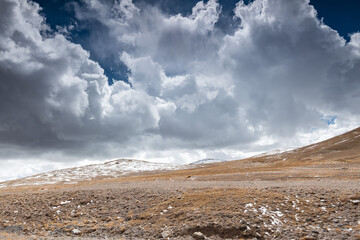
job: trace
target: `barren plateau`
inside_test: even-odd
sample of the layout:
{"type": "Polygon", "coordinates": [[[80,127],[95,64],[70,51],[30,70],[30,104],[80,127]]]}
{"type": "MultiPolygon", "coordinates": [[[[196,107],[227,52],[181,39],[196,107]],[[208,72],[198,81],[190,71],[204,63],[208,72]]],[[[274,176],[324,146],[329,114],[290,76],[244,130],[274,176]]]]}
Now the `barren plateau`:
{"type": "Polygon", "coordinates": [[[61,181],[46,185],[46,174],[26,180],[22,179],[1,183],[0,194],[0,239],[304,239],[360,239],[360,128],[323,142],[286,152],[234,161],[195,165],[180,169],[163,169],[108,176],[104,175],[65,184],[61,181]]]}

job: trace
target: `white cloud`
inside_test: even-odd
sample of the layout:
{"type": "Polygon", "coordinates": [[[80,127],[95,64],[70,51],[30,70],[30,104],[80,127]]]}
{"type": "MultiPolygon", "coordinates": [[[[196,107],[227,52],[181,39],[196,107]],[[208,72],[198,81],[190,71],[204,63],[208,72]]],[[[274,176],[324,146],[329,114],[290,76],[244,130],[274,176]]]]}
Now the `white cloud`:
{"type": "Polygon", "coordinates": [[[359,33],[354,33],[348,43],[333,30],[317,19],[316,11],[307,1],[267,0],[256,0],[248,6],[239,1],[233,15],[241,20],[231,35],[218,30],[216,26],[221,10],[220,4],[214,0],[197,3],[188,16],[165,14],[155,7],[146,5],[136,6],[129,0],[106,2],[96,0],[86,1],[84,5],[75,5],[77,21],[95,20],[105,26],[102,30],[95,28],[90,31],[101,31],[102,39],[93,43],[91,50],[101,55],[116,54],[118,58],[130,71],[128,84],[120,80],[109,86],[103,70],[98,63],[90,60],[90,53],[61,34],[46,34],[49,28],[39,14],[39,5],[23,0],[5,0],[0,3],[0,130],[0,159],[32,159],[36,156],[44,160],[63,161],[65,166],[75,159],[109,159],[119,157],[134,157],[173,162],[189,162],[203,158],[219,158],[234,159],[274,148],[306,144],[343,132],[359,125],[360,83],[358,79],[360,72],[360,54],[359,33]],[[338,116],[333,125],[328,126],[321,118],[334,115],[338,116]]]}
{"type": "Polygon", "coordinates": [[[38,6],[24,1],[18,2],[2,2],[2,8],[10,8],[7,21],[15,20],[1,33],[3,53],[0,58],[1,88],[1,101],[0,108],[5,114],[1,114],[1,142],[5,144],[24,145],[24,147],[44,148],[44,151],[68,148],[75,152],[78,147],[86,147],[90,140],[92,145],[99,141],[123,141],[130,136],[140,134],[144,129],[156,127],[158,119],[157,109],[150,103],[154,100],[149,96],[134,90],[120,82],[108,87],[107,79],[103,74],[103,70],[97,63],[90,60],[89,55],[81,46],[69,42],[64,36],[57,34],[52,37],[41,37],[41,30],[48,28],[42,24],[42,19],[38,14],[38,6]]]}

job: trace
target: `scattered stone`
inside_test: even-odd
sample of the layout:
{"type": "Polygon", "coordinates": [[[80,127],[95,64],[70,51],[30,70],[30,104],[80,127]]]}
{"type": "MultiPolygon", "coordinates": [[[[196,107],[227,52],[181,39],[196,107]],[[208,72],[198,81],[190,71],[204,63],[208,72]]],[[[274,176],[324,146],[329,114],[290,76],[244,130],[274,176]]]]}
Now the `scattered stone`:
{"type": "Polygon", "coordinates": [[[171,236],[171,232],[167,230],[163,231],[161,234],[162,238],[167,239],[171,236]]]}
{"type": "Polygon", "coordinates": [[[81,231],[78,229],[74,229],[73,228],[72,233],[77,235],[81,234],[81,231]]]}
{"type": "Polygon", "coordinates": [[[205,239],[205,237],[202,232],[194,232],[193,234],[193,238],[195,239],[202,240],[200,239],[205,239]]]}
{"type": "Polygon", "coordinates": [[[351,202],[356,205],[358,205],[360,202],[360,200],[357,199],[355,200],[350,199],[350,203],[351,202]]]}

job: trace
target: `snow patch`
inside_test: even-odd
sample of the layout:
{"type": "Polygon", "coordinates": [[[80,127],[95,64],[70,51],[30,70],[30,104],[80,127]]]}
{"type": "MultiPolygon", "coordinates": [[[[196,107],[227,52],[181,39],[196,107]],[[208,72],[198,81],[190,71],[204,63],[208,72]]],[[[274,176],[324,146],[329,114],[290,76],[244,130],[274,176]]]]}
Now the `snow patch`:
{"type": "Polygon", "coordinates": [[[140,172],[162,170],[173,170],[191,168],[189,165],[185,165],[162,163],[156,163],[138,160],[121,159],[99,164],[95,164],[84,166],[51,171],[41,174],[3,183],[0,186],[1,187],[32,185],[40,185],[61,183],[66,184],[75,184],[80,181],[93,180],[91,179],[100,178],[105,179],[118,177],[140,172]]]}

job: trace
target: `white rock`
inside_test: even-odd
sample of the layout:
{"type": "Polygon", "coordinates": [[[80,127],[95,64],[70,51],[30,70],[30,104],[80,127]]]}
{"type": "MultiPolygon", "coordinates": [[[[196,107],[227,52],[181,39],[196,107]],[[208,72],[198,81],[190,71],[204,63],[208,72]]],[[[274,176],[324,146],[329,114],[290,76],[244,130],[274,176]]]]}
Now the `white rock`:
{"type": "Polygon", "coordinates": [[[199,232],[194,232],[193,234],[193,238],[198,239],[205,239],[205,235],[204,237],[203,233],[199,232]]]}
{"type": "Polygon", "coordinates": [[[81,233],[82,232],[78,229],[74,229],[73,228],[72,233],[77,235],[81,233]]]}

